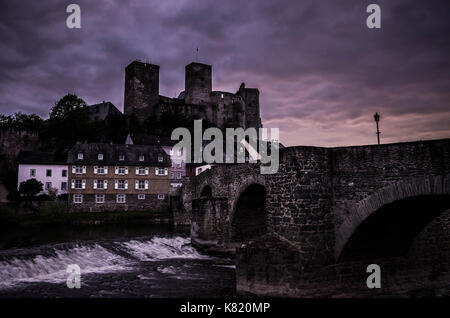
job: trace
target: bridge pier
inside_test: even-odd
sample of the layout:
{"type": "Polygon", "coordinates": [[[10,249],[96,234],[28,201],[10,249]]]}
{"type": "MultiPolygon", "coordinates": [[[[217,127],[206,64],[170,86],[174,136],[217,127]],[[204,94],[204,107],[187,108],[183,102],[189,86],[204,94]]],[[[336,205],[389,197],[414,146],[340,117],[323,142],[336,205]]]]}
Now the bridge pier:
{"type": "Polygon", "coordinates": [[[194,246],[199,249],[211,254],[222,254],[227,255],[234,254],[235,247],[231,244],[230,235],[230,221],[228,217],[228,199],[223,197],[203,197],[192,200],[191,242],[194,246]]]}

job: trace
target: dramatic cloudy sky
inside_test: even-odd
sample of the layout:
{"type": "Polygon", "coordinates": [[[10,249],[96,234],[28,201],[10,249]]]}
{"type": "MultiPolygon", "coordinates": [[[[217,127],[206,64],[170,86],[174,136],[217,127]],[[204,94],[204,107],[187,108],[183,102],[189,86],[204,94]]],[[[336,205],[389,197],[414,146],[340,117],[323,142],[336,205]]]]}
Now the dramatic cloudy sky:
{"type": "Polygon", "coordinates": [[[426,0],[367,1],[361,0],[286,0],[233,0],[219,1],[215,0],[81,1],[46,1],[0,0],[0,113],[9,114],[18,111],[48,116],[51,105],[68,92],[74,92],[91,104],[110,99],[121,111],[123,109],[124,67],[134,59],[147,60],[160,66],[160,95],[175,96],[184,88],[184,66],[195,59],[195,48],[199,46],[199,61],[213,65],[213,89],[235,92],[242,81],[247,87],[259,87],[262,120],[265,127],[279,127],[281,141],[287,145],[299,144],[324,146],[369,144],[376,141],[373,115],[377,110],[381,115],[382,142],[389,142],[450,137],[450,1],[426,0]],[[82,12],[82,29],[68,29],[65,24],[66,16],[65,7],[71,3],[80,4],[82,12]],[[382,28],[378,30],[366,28],[366,6],[377,2],[382,8],[382,28]]]}

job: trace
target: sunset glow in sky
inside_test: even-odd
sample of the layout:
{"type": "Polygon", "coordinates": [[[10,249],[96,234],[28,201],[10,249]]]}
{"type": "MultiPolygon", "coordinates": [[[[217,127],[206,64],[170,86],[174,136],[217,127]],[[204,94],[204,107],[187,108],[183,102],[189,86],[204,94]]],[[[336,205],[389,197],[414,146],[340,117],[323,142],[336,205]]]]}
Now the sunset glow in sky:
{"type": "Polygon", "coordinates": [[[149,1],[53,1],[2,1],[0,5],[0,96],[0,113],[8,114],[19,111],[47,116],[54,102],[69,92],[77,94],[89,104],[110,101],[123,111],[124,69],[132,60],[139,59],[160,65],[160,95],[175,97],[184,89],[184,66],[195,60],[195,49],[199,48],[199,62],[213,65],[213,89],[235,92],[242,81],[249,87],[259,87],[263,126],[280,128],[280,140],[286,145],[342,146],[376,143],[373,113],[381,113],[381,139],[383,143],[450,137],[450,0],[399,0],[393,1],[272,0],[188,1],[155,0],[149,1]],[[367,29],[365,22],[367,17],[366,8],[369,3],[378,3],[382,10],[382,29],[367,29]],[[71,3],[80,4],[82,14],[82,29],[66,28],[66,6],[71,3]]]}

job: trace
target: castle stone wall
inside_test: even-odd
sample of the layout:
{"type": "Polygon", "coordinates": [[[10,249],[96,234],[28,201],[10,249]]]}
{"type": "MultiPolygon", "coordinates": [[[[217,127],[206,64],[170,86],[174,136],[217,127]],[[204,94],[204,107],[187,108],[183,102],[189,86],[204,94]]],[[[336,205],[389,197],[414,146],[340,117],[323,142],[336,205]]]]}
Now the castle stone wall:
{"type": "Polygon", "coordinates": [[[258,89],[245,88],[244,83],[236,94],[227,92],[212,91],[212,66],[199,63],[192,63],[186,66],[185,81],[185,91],[177,98],[171,98],[159,95],[159,66],[135,61],[126,67],[125,86],[124,113],[128,115],[135,115],[140,122],[144,122],[149,117],[154,117],[157,121],[164,112],[170,112],[182,115],[206,120],[218,128],[237,127],[247,128],[252,127],[257,128],[261,127],[259,100],[259,93],[258,89]]]}

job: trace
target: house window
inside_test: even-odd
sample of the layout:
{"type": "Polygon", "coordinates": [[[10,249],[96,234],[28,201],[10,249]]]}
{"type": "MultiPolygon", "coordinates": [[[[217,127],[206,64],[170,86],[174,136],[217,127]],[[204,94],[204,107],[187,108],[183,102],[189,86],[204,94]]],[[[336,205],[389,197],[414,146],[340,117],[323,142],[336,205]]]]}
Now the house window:
{"type": "Polygon", "coordinates": [[[158,155],[158,162],[163,162],[163,156],[162,155],[158,155]]]}
{"type": "Polygon", "coordinates": [[[67,182],[61,182],[61,190],[63,191],[67,191],[67,182]]]}
{"type": "Polygon", "coordinates": [[[97,165],[96,170],[94,166],[94,173],[99,174],[106,174],[106,171],[105,166],[98,166],[97,165]]]}
{"type": "Polygon", "coordinates": [[[172,180],[174,177],[174,172],[171,172],[170,177],[172,180]]]}
{"type": "Polygon", "coordinates": [[[170,152],[170,156],[173,156],[174,152],[171,148],[170,152]]]}
{"type": "Polygon", "coordinates": [[[181,172],[178,172],[177,175],[177,179],[181,179],[181,172]]]}
{"type": "Polygon", "coordinates": [[[181,162],[177,164],[177,167],[180,168],[182,167],[182,163],[181,162]]]}
{"type": "Polygon", "coordinates": [[[73,169],[73,173],[77,174],[81,174],[85,173],[85,167],[83,166],[74,166],[73,169]]]}
{"type": "Polygon", "coordinates": [[[116,197],[116,202],[119,203],[125,203],[126,201],[126,195],[124,194],[117,194],[116,197]]]}
{"type": "Polygon", "coordinates": [[[83,203],[83,195],[81,194],[74,194],[73,197],[73,202],[76,203],[83,203]]]}
{"type": "Polygon", "coordinates": [[[94,180],[94,186],[96,183],[96,188],[99,189],[105,189],[106,187],[106,180],[94,180]]]}
{"type": "Polygon", "coordinates": [[[158,199],[160,200],[164,200],[165,196],[165,194],[158,194],[158,199]]]}
{"type": "Polygon", "coordinates": [[[62,171],[62,177],[67,177],[67,171],[68,170],[64,169],[62,171]]]}
{"type": "Polygon", "coordinates": [[[168,175],[168,168],[155,168],[155,175],[168,175]]]}
{"type": "Polygon", "coordinates": [[[35,177],[36,175],[36,170],[34,169],[30,169],[30,177],[35,177]]]}
{"type": "Polygon", "coordinates": [[[116,174],[123,175],[127,174],[128,173],[128,169],[127,168],[122,166],[123,167],[117,167],[116,170],[116,174]]]}
{"type": "Polygon", "coordinates": [[[103,160],[103,155],[104,154],[100,153],[98,155],[98,160],[103,160]]]}
{"type": "Polygon", "coordinates": [[[121,154],[120,156],[119,154],[119,161],[124,161],[125,159],[125,155],[121,154]]]}
{"type": "Polygon", "coordinates": [[[46,182],[45,185],[45,190],[50,190],[52,187],[52,183],[50,182],[46,182]]]}
{"type": "Polygon", "coordinates": [[[46,172],[46,177],[51,177],[52,175],[52,170],[51,169],[47,169],[46,172]]]}
{"type": "Polygon", "coordinates": [[[97,194],[96,196],[95,194],[95,202],[98,203],[104,203],[105,201],[105,195],[101,194],[102,195],[97,194]]]}
{"type": "Polygon", "coordinates": [[[140,175],[146,175],[147,173],[146,174],[147,169],[143,167],[139,167],[137,170],[137,174],[140,175]]]}
{"type": "Polygon", "coordinates": [[[178,156],[181,156],[183,152],[183,148],[180,149],[179,148],[177,154],[178,152],[178,156]]]}
{"type": "Polygon", "coordinates": [[[77,157],[79,161],[80,160],[83,160],[83,156],[84,158],[83,153],[78,153],[77,157]]]}
{"type": "Polygon", "coordinates": [[[83,188],[83,184],[82,180],[75,180],[74,183],[74,188],[77,189],[81,189],[83,188]]]}
{"type": "Polygon", "coordinates": [[[125,180],[116,180],[117,189],[126,189],[127,181],[125,180]]]}
{"type": "Polygon", "coordinates": [[[140,154],[142,155],[139,155],[139,161],[144,161],[145,158],[144,155],[140,154]]]}
{"type": "Polygon", "coordinates": [[[141,190],[145,189],[145,181],[143,180],[139,180],[137,183],[137,187],[138,185],[137,189],[141,190]]]}
{"type": "Polygon", "coordinates": [[[138,194],[138,199],[141,200],[145,200],[145,194],[138,194]]]}

